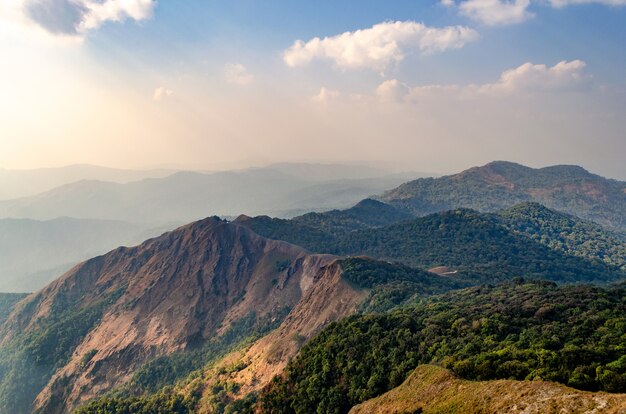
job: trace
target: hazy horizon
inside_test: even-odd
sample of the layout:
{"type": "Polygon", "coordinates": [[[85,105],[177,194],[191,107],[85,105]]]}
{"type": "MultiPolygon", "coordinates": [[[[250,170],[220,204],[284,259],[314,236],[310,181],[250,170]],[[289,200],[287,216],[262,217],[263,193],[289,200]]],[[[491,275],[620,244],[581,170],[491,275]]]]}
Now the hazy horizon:
{"type": "Polygon", "coordinates": [[[500,1],[360,2],[359,7],[328,1],[302,5],[280,0],[267,5],[246,1],[233,4],[139,0],[127,1],[9,0],[0,5],[0,49],[5,63],[0,67],[0,167],[15,169],[49,167],[80,163],[126,168],[234,169],[285,162],[363,163],[445,175],[494,160],[507,160],[535,167],[558,164],[576,164],[603,176],[625,179],[626,129],[626,48],[626,9],[624,1],[500,1]]]}
{"type": "Polygon", "coordinates": [[[624,414],[626,391],[626,0],[233,0],[0,0],[0,414],[189,414],[423,413],[474,414],[492,412],[624,414]]]}
{"type": "Polygon", "coordinates": [[[459,169],[447,170],[428,170],[420,169],[417,165],[413,167],[409,164],[405,166],[389,162],[345,161],[328,162],[323,160],[297,161],[284,160],[271,162],[246,164],[235,162],[227,164],[207,165],[208,166],[196,165],[160,164],[143,166],[139,165],[120,166],[83,163],[77,163],[41,166],[30,168],[6,168],[0,165],[0,171],[23,172],[42,170],[51,170],[78,167],[87,167],[117,170],[124,170],[140,172],[148,172],[153,171],[162,173],[166,175],[187,171],[208,174],[233,171],[244,171],[258,169],[265,169],[284,164],[322,166],[341,166],[359,168],[370,168],[374,170],[379,170],[381,174],[388,174],[415,173],[425,176],[437,176],[452,175],[474,167],[479,167],[492,162],[500,161],[511,162],[535,169],[560,165],[574,165],[579,166],[594,174],[608,178],[622,181],[626,180],[626,169],[621,176],[606,175],[587,167],[584,163],[571,163],[537,164],[507,159],[493,159],[478,164],[460,163],[459,169]]]}

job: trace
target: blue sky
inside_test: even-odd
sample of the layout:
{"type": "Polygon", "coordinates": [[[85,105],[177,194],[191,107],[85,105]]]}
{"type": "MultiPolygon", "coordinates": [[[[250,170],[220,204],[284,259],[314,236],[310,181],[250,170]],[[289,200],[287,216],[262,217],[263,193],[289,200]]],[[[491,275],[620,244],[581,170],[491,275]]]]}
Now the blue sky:
{"type": "Polygon", "coordinates": [[[9,0],[0,10],[0,50],[10,63],[0,70],[0,85],[6,92],[0,104],[0,167],[22,168],[83,162],[127,167],[172,166],[192,168],[224,168],[280,161],[363,162],[446,173],[499,158],[537,166],[573,162],[606,175],[626,179],[623,157],[626,148],[626,1],[618,0],[315,1],[239,1],[63,0],[9,0]]]}
{"type": "Polygon", "coordinates": [[[612,7],[600,4],[584,4],[555,9],[546,5],[530,5],[535,17],[521,24],[491,27],[458,14],[454,9],[444,7],[437,1],[350,1],[324,0],[313,2],[275,1],[255,1],[213,2],[198,0],[179,2],[161,0],[156,6],[154,19],[130,24],[108,24],[96,33],[90,34],[86,45],[105,59],[109,58],[112,45],[134,54],[148,65],[176,65],[181,60],[235,59],[248,60],[251,65],[260,57],[263,63],[280,66],[280,52],[292,44],[294,40],[329,36],[365,28],[384,21],[417,21],[434,27],[464,25],[476,28],[481,34],[481,40],[454,54],[443,54],[416,62],[427,66],[417,67],[409,63],[398,68],[399,73],[415,80],[471,82],[489,81],[489,73],[501,71],[523,62],[554,62],[562,60],[581,59],[594,66],[594,72],[602,75],[607,82],[625,83],[626,53],[626,7],[612,7]],[[197,53],[187,54],[190,49],[197,53]]]}

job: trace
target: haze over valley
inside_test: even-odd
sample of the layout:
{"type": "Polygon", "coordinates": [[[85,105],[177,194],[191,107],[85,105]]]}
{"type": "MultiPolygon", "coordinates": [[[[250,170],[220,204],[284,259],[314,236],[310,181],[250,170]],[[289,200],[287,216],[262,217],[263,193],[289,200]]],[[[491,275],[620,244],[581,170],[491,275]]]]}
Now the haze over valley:
{"type": "Polygon", "coordinates": [[[0,7],[0,414],[626,414],[626,61],[626,1],[568,0],[297,1],[7,0],[0,7]]]}

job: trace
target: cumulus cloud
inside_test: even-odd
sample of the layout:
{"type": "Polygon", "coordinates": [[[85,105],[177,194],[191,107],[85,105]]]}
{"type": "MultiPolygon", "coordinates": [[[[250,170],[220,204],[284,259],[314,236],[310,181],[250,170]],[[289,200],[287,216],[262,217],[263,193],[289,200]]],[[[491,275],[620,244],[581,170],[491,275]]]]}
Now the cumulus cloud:
{"type": "Polygon", "coordinates": [[[248,72],[246,67],[242,64],[226,64],[224,70],[225,78],[228,83],[242,86],[247,85],[253,82],[254,76],[248,72]]]}
{"type": "Polygon", "coordinates": [[[317,37],[307,41],[298,40],[284,52],[283,57],[285,63],[289,66],[293,67],[306,65],[316,59],[331,60],[339,69],[348,70],[367,68],[383,71],[391,64],[403,60],[408,50],[418,50],[425,54],[460,48],[469,42],[476,40],[478,36],[477,32],[470,28],[462,26],[452,26],[440,28],[432,28],[420,23],[409,21],[402,22],[396,21],[377,24],[367,29],[359,30],[321,39],[317,37]]]}
{"type": "Polygon", "coordinates": [[[153,94],[153,99],[156,101],[160,101],[166,98],[170,97],[174,94],[172,90],[162,86],[157,88],[156,88],[153,94]]]}
{"type": "Polygon", "coordinates": [[[155,0],[25,0],[22,5],[25,16],[32,21],[52,34],[70,36],[81,36],[91,29],[96,29],[107,21],[120,22],[129,19],[140,21],[152,17],[155,4],[155,0]]]}
{"type": "Polygon", "coordinates": [[[339,91],[335,90],[331,90],[324,87],[322,87],[319,93],[311,98],[314,102],[320,103],[324,103],[338,98],[340,94],[339,91]]]}
{"type": "Polygon", "coordinates": [[[375,95],[383,102],[425,102],[443,98],[473,99],[481,97],[496,97],[517,96],[540,93],[559,93],[577,91],[587,88],[591,81],[591,77],[584,73],[585,62],[578,60],[562,61],[551,67],[542,64],[524,63],[516,68],[504,71],[496,82],[483,84],[455,85],[430,85],[410,87],[394,79],[383,82],[376,89],[375,95]]]}

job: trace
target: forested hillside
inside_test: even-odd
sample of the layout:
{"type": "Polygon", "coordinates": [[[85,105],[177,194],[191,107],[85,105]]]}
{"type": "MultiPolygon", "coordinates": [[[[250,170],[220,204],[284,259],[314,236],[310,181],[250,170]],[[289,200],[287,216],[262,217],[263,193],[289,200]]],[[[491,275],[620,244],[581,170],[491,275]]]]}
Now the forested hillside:
{"type": "Polygon", "coordinates": [[[558,251],[571,255],[604,262],[622,269],[626,270],[626,234],[608,231],[595,223],[579,219],[573,216],[553,210],[534,202],[520,204],[498,213],[500,221],[503,225],[517,233],[523,234],[538,242],[558,251]]]}
{"type": "Polygon", "coordinates": [[[436,178],[422,178],[404,184],[384,194],[382,200],[410,213],[420,216],[440,211],[463,207],[470,208],[483,212],[494,212],[522,202],[533,201],[554,209],[565,212],[619,231],[626,231],[626,182],[608,179],[591,173],[578,166],[560,165],[536,169],[509,162],[497,161],[481,167],[475,167],[457,174],[436,178]]]}
{"type": "Polygon", "coordinates": [[[399,262],[415,267],[426,269],[438,266],[448,266],[459,272],[459,276],[474,281],[496,281],[518,276],[536,277],[565,282],[616,280],[625,276],[619,268],[623,263],[626,243],[618,236],[594,226],[595,233],[583,233],[591,224],[551,211],[540,221],[535,213],[541,209],[535,204],[495,214],[481,213],[467,209],[460,209],[397,222],[386,226],[375,226],[347,231],[343,225],[338,231],[330,224],[333,220],[322,220],[323,215],[318,215],[317,224],[303,224],[301,220],[281,220],[262,217],[245,219],[242,224],[267,237],[276,238],[298,244],[312,251],[344,255],[366,255],[379,259],[399,262]],[[538,230],[532,228],[539,225],[554,229],[541,238],[536,237],[538,230]]]}
{"type": "Polygon", "coordinates": [[[275,379],[258,398],[260,411],[266,413],[348,412],[352,406],[381,394],[401,384],[410,372],[418,365],[435,363],[450,369],[463,378],[476,380],[503,379],[541,379],[559,382],[582,390],[626,391],[626,353],[624,338],[626,334],[626,286],[604,289],[589,286],[559,287],[550,283],[517,281],[502,285],[476,287],[425,300],[415,305],[387,314],[355,316],[331,325],[306,346],[281,376],[275,379]]]}
{"type": "Polygon", "coordinates": [[[625,303],[626,285],[610,285],[626,278],[624,265],[626,246],[623,234],[530,201],[490,214],[462,207],[415,218],[401,207],[366,198],[351,209],[307,214],[291,219],[239,216],[233,223],[213,217],[185,226],[133,248],[122,248],[82,264],[7,315],[16,298],[1,298],[0,317],[9,318],[0,328],[0,406],[15,412],[64,413],[79,407],[80,414],[225,413],[308,413],[317,411],[342,413],[399,385],[420,364],[438,364],[467,380],[536,379],[558,382],[580,390],[626,392],[625,303]],[[579,284],[600,283],[604,288],[579,284]]]}

